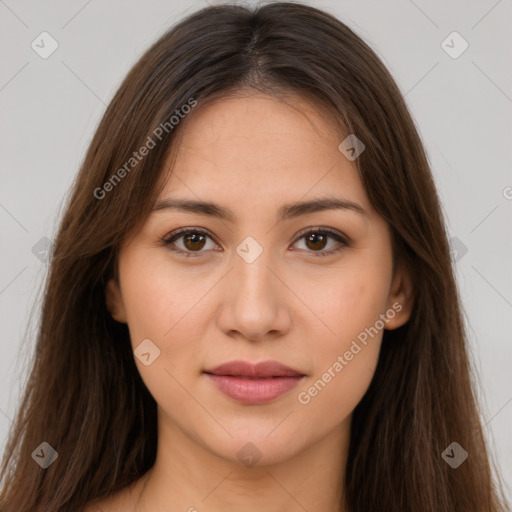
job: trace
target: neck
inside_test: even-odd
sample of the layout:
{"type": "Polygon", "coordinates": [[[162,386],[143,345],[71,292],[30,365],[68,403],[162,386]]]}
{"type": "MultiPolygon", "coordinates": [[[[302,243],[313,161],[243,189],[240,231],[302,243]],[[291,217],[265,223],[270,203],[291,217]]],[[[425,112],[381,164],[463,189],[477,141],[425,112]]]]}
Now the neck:
{"type": "Polygon", "coordinates": [[[221,456],[191,439],[176,424],[165,418],[159,409],[157,455],[155,463],[142,479],[136,507],[136,512],[203,512],[234,512],[242,509],[246,512],[276,512],[284,510],[291,512],[343,512],[343,487],[349,440],[350,418],[335,430],[286,460],[281,460],[278,453],[274,456],[274,461],[265,465],[244,466],[236,456],[232,460],[221,456]]]}

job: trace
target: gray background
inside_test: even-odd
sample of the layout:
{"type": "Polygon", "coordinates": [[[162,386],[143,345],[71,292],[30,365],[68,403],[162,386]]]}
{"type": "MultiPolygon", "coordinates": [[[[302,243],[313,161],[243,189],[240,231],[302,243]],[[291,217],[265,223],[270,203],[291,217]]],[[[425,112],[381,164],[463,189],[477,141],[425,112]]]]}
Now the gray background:
{"type": "MultiPolygon", "coordinates": [[[[453,245],[456,271],[469,329],[471,349],[479,375],[478,389],[482,400],[482,414],[491,447],[510,496],[512,477],[512,442],[508,434],[512,423],[512,346],[510,334],[512,326],[512,241],[510,230],[512,207],[511,139],[512,83],[512,5],[510,0],[433,2],[424,0],[366,1],[315,0],[308,3],[333,13],[365,39],[387,65],[401,88],[424,141],[442,200],[453,245]],[[468,49],[457,58],[450,57],[440,44],[455,30],[469,43],[468,49]]],[[[168,27],[187,14],[207,5],[205,0],[189,1],[34,1],[0,0],[0,32],[3,44],[0,68],[1,152],[0,225],[1,229],[0,300],[1,339],[0,436],[4,442],[27,374],[26,364],[31,352],[42,283],[47,269],[44,258],[31,250],[43,238],[53,239],[64,199],[106,105],[134,62],[168,27]],[[49,32],[60,46],[51,56],[44,60],[30,46],[43,30],[49,32]],[[28,328],[30,312],[35,312],[28,328]]],[[[461,44],[448,42],[457,51],[461,44]]]]}

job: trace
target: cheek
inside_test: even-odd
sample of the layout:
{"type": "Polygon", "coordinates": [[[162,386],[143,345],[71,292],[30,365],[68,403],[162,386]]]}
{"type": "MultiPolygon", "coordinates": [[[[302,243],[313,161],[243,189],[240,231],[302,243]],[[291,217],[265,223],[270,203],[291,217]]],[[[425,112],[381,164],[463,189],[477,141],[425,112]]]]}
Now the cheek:
{"type": "Polygon", "coordinates": [[[151,394],[164,410],[188,410],[191,406],[190,395],[183,389],[190,387],[191,382],[195,377],[195,370],[200,371],[199,365],[200,361],[197,356],[202,335],[201,312],[201,297],[205,296],[211,286],[207,279],[191,278],[190,273],[176,271],[176,267],[172,268],[165,255],[156,257],[150,262],[141,257],[131,256],[124,261],[122,289],[132,347],[135,352],[134,359],[141,377],[151,394]],[[150,357],[145,359],[137,355],[150,352],[150,357]]]}
{"type": "Polygon", "coordinates": [[[349,351],[352,355],[349,361],[345,352],[340,351],[324,362],[321,370],[310,378],[304,384],[298,392],[297,397],[298,407],[303,413],[301,417],[304,423],[303,430],[311,435],[322,435],[347,421],[365,394],[372,380],[377,363],[381,339],[379,334],[365,348],[360,343],[358,349],[353,345],[349,351]]]}
{"type": "Polygon", "coordinates": [[[364,261],[355,257],[353,262],[344,262],[344,267],[323,277],[323,283],[317,282],[316,293],[309,295],[308,302],[326,327],[326,333],[321,344],[315,344],[315,350],[331,356],[336,352],[343,352],[349,349],[352,340],[356,339],[358,335],[374,325],[387,308],[391,270],[387,268],[386,263],[379,263],[372,259],[364,261]]]}
{"type": "MultiPolygon", "coordinates": [[[[163,347],[175,337],[176,332],[182,330],[184,325],[190,327],[198,324],[190,321],[194,316],[198,302],[207,292],[210,285],[208,280],[192,276],[190,272],[182,272],[174,266],[170,265],[165,253],[154,255],[151,260],[136,256],[127,261],[124,268],[123,295],[128,323],[132,337],[132,343],[136,344],[139,339],[150,338],[163,347]]],[[[191,338],[193,333],[187,337],[191,338]]]]}
{"type": "Polygon", "coordinates": [[[148,338],[161,341],[165,332],[172,327],[174,317],[170,313],[175,310],[177,303],[176,296],[173,297],[172,290],[165,278],[160,278],[161,275],[155,267],[146,268],[138,265],[136,271],[126,270],[126,281],[123,285],[123,294],[128,324],[132,340],[132,344],[136,346],[140,339],[148,338]]]}
{"type": "Polygon", "coordinates": [[[382,336],[382,321],[380,316],[386,312],[391,270],[391,259],[375,254],[370,258],[356,257],[350,261],[346,260],[343,268],[333,274],[323,287],[324,293],[316,296],[316,305],[321,313],[321,318],[331,332],[322,337],[322,342],[313,339],[309,350],[312,356],[314,374],[309,377],[299,391],[298,402],[319,414],[328,413],[330,420],[325,419],[327,423],[337,424],[350,414],[362,398],[372,379],[378,360],[382,336]]]}
{"type": "MultiPolygon", "coordinates": [[[[306,422],[319,417],[323,417],[324,429],[332,428],[347,419],[364,395],[370,384],[377,365],[382,337],[379,320],[380,316],[384,311],[386,295],[375,289],[375,282],[365,283],[356,278],[353,283],[345,280],[345,287],[332,293],[330,300],[331,305],[325,321],[336,335],[324,336],[321,343],[317,341],[310,346],[314,371],[304,383],[297,395],[297,402],[308,409],[305,418],[306,422]]],[[[311,424],[312,429],[316,426],[311,424]]]]}

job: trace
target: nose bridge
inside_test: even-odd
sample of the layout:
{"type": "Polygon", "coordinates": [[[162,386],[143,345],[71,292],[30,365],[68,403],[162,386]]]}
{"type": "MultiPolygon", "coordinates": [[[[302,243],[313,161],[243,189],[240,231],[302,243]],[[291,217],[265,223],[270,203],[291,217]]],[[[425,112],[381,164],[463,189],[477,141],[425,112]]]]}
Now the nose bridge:
{"type": "Polygon", "coordinates": [[[287,328],[289,320],[285,305],[285,297],[279,287],[283,286],[270,269],[274,267],[271,250],[264,249],[263,245],[251,237],[247,237],[236,248],[236,252],[233,256],[233,269],[229,275],[222,301],[219,327],[225,332],[237,331],[247,338],[253,340],[259,339],[271,331],[282,331],[287,328]]]}
{"type": "Polygon", "coordinates": [[[261,300],[268,304],[272,303],[275,298],[273,295],[273,285],[272,280],[273,276],[268,267],[272,267],[271,255],[271,251],[251,236],[247,236],[236,248],[236,255],[234,255],[234,290],[237,295],[237,303],[243,303],[247,299],[253,306],[257,306],[256,302],[261,300]]]}

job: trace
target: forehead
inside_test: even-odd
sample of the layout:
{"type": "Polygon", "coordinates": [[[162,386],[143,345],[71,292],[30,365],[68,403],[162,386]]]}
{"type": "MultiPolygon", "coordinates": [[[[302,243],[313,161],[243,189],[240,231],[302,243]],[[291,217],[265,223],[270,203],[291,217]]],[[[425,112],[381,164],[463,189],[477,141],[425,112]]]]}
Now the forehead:
{"type": "Polygon", "coordinates": [[[251,202],[264,199],[284,201],[283,193],[290,200],[297,200],[304,196],[327,195],[337,191],[368,206],[366,195],[354,164],[344,157],[338,148],[343,136],[326,108],[297,95],[288,95],[286,100],[256,92],[220,98],[202,105],[198,104],[197,108],[183,126],[178,141],[166,164],[165,174],[166,184],[161,196],[176,195],[222,197],[227,201],[239,199],[251,202]]]}

